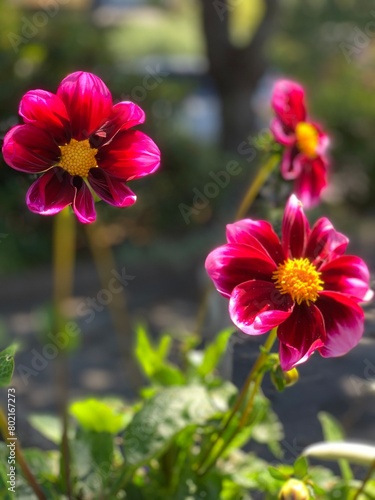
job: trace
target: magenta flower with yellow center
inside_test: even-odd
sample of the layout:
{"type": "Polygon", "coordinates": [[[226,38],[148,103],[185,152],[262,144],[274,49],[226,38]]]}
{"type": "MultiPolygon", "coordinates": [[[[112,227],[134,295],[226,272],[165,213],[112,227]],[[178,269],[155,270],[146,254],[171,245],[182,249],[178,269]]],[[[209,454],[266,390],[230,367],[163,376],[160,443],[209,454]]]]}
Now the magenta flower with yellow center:
{"type": "Polygon", "coordinates": [[[358,344],[363,334],[364,324],[364,314],[359,302],[371,300],[373,293],[369,287],[369,271],[363,260],[358,257],[345,254],[349,239],[335,230],[328,218],[320,218],[311,229],[297,196],[292,195],[287,204],[283,218],[281,242],[269,222],[246,219],[227,226],[227,243],[211,252],[206,259],[206,270],[220,293],[229,299],[229,311],[232,320],[241,331],[249,335],[258,335],[266,333],[276,327],[279,344],[280,363],[283,370],[287,371],[308,359],[316,349],[323,357],[334,357],[344,355],[358,344]]]}
{"type": "Polygon", "coordinates": [[[154,172],[160,164],[160,152],[155,143],[145,133],[131,129],[145,121],[145,115],[139,105],[126,101],[113,104],[111,93],[102,80],[91,73],[76,72],[67,76],[60,84],[56,94],[41,90],[31,90],[23,96],[18,110],[25,124],[14,126],[5,136],[2,152],[7,164],[18,171],[41,175],[30,187],[26,196],[27,207],[33,212],[45,215],[53,215],[70,205],[81,223],[92,223],[96,217],[94,194],[106,202],[117,207],[127,207],[136,202],[136,196],[127,185],[128,181],[134,180],[154,172]]]}
{"type": "Polygon", "coordinates": [[[322,130],[319,124],[312,122],[308,117],[305,102],[305,93],[303,87],[295,82],[287,80],[280,80],[275,85],[272,95],[271,103],[276,116],[271,123],[271,129],[276,141],[284,147],[281,165],[281,174],[285,180],[295,180],[294,191],[305,207],[310,207],[315,205],[320,201],[321,193],[327,184],[327,176],[328,160],[326,154],[329,143],[329,138],[322,130]]]}

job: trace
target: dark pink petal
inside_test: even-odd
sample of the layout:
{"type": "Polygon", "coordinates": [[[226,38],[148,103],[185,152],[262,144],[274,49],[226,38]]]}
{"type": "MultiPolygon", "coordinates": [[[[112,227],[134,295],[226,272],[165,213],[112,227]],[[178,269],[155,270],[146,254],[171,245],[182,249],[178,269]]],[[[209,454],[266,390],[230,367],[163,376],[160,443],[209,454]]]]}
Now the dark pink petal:
{"type": "Polygon", "coordinates": [[[344,254],[349,242],[349,239],[341,233],[335,230],[334,226],[332,224],[327,218],[323,217],[318,220],[314,225],[309,236],[306,248],[305,255],[311,262],[319,268],[323,264],[339,256],[344,254]]]}
{"type": "Polygon", "coordinates": [[[95,204],[94,199],[90,190],[84,181],[81,177],[74,176],[71,181],[73,185],[75,190],[75,194],[72,205],[73,210],[75,214],[80,222],[85,224],[94,222],[96,218],[95,204]]]}
{"type": "Polygon", "coordinates": [[[226,226],[226,234],[228,243],[235,243],[257,247],[269,254],[276,264],[276,265],[284,261],[284,256],[280,241],[277,235],[274,231],[271,224],[266,221],[257,221],[249,219],[245,219],[226,226]]]}
{"type": "Polygon", "coordinates": [[[108,119],[111,113],[112,107],[112,100],[111,93],[102,80],[93,74],[85,72],[76,72],[67,76],[61,83],[57,92],[57,96],[64,102],[71,122],[72,134],[73,138],[77,140],[82,140],[86,139],[100,128],[108,119]]]}
{"type": "Polygon", "coordinates": [[[281,295],[272,282],[256,280],[252,280],[241,284],[234,289],[230,298],[229,307],[230,316],[235,325],[243,332],[250,335],[258,335],[266,333],[286,320],[291,315],[294,305],[293,301],[288,294],[281,295]]]}
{"type": "Polygon", "coordinates": [[[136,203],[136,196],[123,181],[113,177],[100,168],[95,168],[90,170],[88,180],[93,189],[100,198],[111,205],[118,207],[126,207],[136,203]]]}
{"type": "Polygon", "coordinates": [[[291,146],[295,144],[296,138],[293,130],[289,129],[290,130],[285,130],[282,122],[278,118],[274,118],[271,122],[270,127],[271,131],[273,134],[277,142],[285,146],[291,146]]]}
{"type": "Polygon", "coordinates": [[[291,195],[288,201],[284,213],[282,224],[282,243],[284,252],[287,258],[299,258],[303,256],[306,243],[309,232],[309,225],[304,213],[302,204],[295,195],[291,195]]]}
{"type": "Polygon", "coordinates": [[[126,130],[118,133],[110,143],[101,147],[96,157],[98,161],[98,165],[112,175],[126,181],[136,179],[152,173],[159,167],[160,161],[160,151],[152,139],[145,134],[139,131],[126,130]]]}
{"type": "Polygon", "coordinates": [[[50,133],[56,143],[62,145],[69,142],[71,135],[69,118],[64,104],[61,99],[54,94],[43,90],[34,90],[26,93],[22,99],[19,108],[19,113],[23,118],[25,122],[45,130],[50,133]]]}
{"type": "Polygon", "coordinates": [[[274,87],[272,97],[271,104],[275,112],[285,127],[294,130],[298,122],[305,121],[306,117],[306,112],[304,100],[304,90],[301,85],[295,82],[287,80],[279,80],[274,87]]]}
{"type": "Polygon", "coordinates": [[[29,173],[40,173],[47,170],[58,163],[60,155],[60,150],[46,131],[28,124],[13,127],[5,136],[2,151],[6,163],[13,168],[17,170],[29,173]]]}
{"type": "Polygon", "coordinates": [[[56,167],[49,170],[36,180],[30,187],[26,195],[26,202],[30,211],[43,215],[54,215],[72,203],[75,195],[75,190],[71,183],[72,177],[60,167],[56,167]]]}
{"type": "Polygon", "coordinates": [[[364,313],[359,305],[348,297],[339,293],[328,291],[322,291],[316,304],[322,313],[324,318],[327,337],[323,347],[319,349],[321,355],[325,357],[337,357],[345,354],[357,345],[362,337],[364,329],[364,313]]]}
{"type": "Polygon", "coordinates": [[[367,301],[371,299],[373,294],[369,287],[369,282],[370,276],[368,268],[364,261],[360,258],[355,256],[341,256],[323,265],[320,269],[324,283],[324,289],[328,291],[334,291],[343,293],[352,297],[352,299],[360,301],[367,301]]]}
{"type": "Polygon", "coordinates": [[[303,156],[301,163],[302,166],[301,173],[295,182],[295,187],[294,189],[296,194],[306,208],[310,208],[317,205],[320,201],[321,193],[327,184],[327,165],[325,160],[319,156],[313,159],[303,156]]]}
{"type": "Polygon", "coordinates": [[[300,305],[296,304],[292,313],[287,320],[279,326],[277,333],[280,342],[279,351],[281,368],[286,372],[298,364],[305,362],[315,350],[323,346],[326,339],[325,327],[323,317],[317,306],[311,303],[309,307],[305,301],[300,305]]]}
{"type": "Polygon", "coordinates": [[[102,141],[101,143],[104,144],[111,140],[120,130],[127,130],[133,127],[144,123],[145,119],[145,112],[136,104],[129,101],[125,101],[117,104],[113,107],[109,118],[100,131],[98,131],[98,139],[102,141]]]}
{"type": "Polygon", "coordinates": [[[301,160],[301,156],[298,152],[297,148],[293,147],[287,147],[284,151],[281,162],[280,169],[282,177],[286,180],[294,180],[301,174],[302,168],[301,160]]]}
{"type": "Polygon", "coordinates": [[[261,251],[257,248],[244,245],[234,244],[228,244],[217,248],[208,255],[205,265],[207,272],[214,283],[218,291],[223,295],[229,297],[236,286],[246,281],[257,279],[271,282],[272,274],[276,269],[275,263],[266,252],[261,251]]]}

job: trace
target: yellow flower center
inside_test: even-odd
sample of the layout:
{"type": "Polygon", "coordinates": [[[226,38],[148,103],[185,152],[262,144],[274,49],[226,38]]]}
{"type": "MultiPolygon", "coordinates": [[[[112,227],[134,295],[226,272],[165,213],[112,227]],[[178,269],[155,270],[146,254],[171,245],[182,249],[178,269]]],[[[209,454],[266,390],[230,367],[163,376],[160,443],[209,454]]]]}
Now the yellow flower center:
{"type": "Polygon", "coordinates": [[[314,126],[308,123],[304,122],[299,122],[296,127],[296,135],[297,143],[299,150],[311,159],[316,157],[316,153],[319,141],[319,136],[318,132],[314,126]]]}
{"type": "Polygon", "coordinates": [[[61,151],[61,157],[58,165],[73,176],[87,177],[90,169],[98,166],[95,156],[98,150],[90,146],[89,140],[78,141],[72,138],[69,143],[63,146],[59,146],[61,151]]]}
{"type": "Polygon", "coordinates": [[[277,270],[272,274],[276,284],[276,288],[280,291],[281,294],[289,294],[295,302],[296,302],[300,305],[305,300],[308,306],[310,302],[315,302],[318,298],[319,292],[323,290],[323,286],[324,282],[320,279],[321,273],[317,271],[316,267],[306,258],[300,258],[296,259],[289,259],[282,264],[279,265],[277,270]]]}

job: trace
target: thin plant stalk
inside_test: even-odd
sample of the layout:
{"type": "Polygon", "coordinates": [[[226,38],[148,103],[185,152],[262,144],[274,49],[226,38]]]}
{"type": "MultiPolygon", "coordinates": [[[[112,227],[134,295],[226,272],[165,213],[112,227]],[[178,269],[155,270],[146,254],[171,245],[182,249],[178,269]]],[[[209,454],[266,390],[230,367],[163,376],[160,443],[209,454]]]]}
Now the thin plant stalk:
{"type": "MultiPolygon", "coordinates": [[[[279,162],[280,160],[280,155],[275,153],[271,155],[263,165],[259,169],[255,177],[251,182],[236,212],[234,219],[236,221],[242,219],[249,211],[252,205],[263,186],[279,162]]],[[[194,333],[200,336],[203,326],[206,317],[209,300],[212,289],[212,285],[210,282],[206,287],[201,299],[196,320],[196,324],[194,333]]]]}
{"type": "Polygon", "coordinates": [[[15,458],[21,469],[23,474],[29,485],[34,492],[38,500],[46,500],[47,498],[42,490],[35,477],[30,469],[24,456],[22,448],[16,436],[10,436],[8,429],[7,420],[2,408],[0,408],[0,430],[4,440],[6,442],[11,439],[15,444],[15,458]]]}
{"type": "MultiPolygon", "coordinates": [[[[74,276],[76,241],[76,226],[75,219],[69,206],[55,216],[54,223],[53,245],[54,277],[54,327],[56,333],[65,328],[65,323],[63,309],[67,299],[71,297],[73,288],[74,276]]],[[[60,349],[56,361],[56,370],[58,389],[59,410],[62,422],[62,441],[61,445],[62,455],[63,472],[62,476],[65,483],[66,494],[68,498],[72,497],[70,470],[70,454],[68,438],[68,395],[69,391],[68,372],[68,361],[65,349],[60,349]]]]}
{"type": "Polygon", "coordinates": [[[268,336],[262,351],[255,362],[235,403],[228,418],[225,420],[215,439],[211,444],[201,460],[198,469],[199,473],[203,475],[215,464],[235,436],[244,426],[251,412],[256,393],[259,387],[263,377],[262,369],[272,348],[277,336],[276,329],[273,329],[268,336]],[[252,384],[253,386],[247,403],[241,418],[239,426],[231,437],[222,446],[218,452],[210,462],[208,466],[204,467],[205,463],[210,460],[210,456],[216,445],[223,436],[236,414],[240,409],[247,395],[252,384]]]}
{"type": "Polygon", "coordinates": [[[365,477],[362,482],[359,488],[356,492],[353,498],[353,500],[357,500],[361,494],[362,493],[363,493],[368,482],[375,471],[375,459],[370,466],[365,477]]]}
{"type": "Polygon", "coordinates": [[[235,220],[239,220],[245,217],[252,205],[263,186],[279,162],[280,158],[279,154],[272,154],[264,164],[260,168],[254,179],[252,181],[242,200],[238,209],[235,216],[235,220]]]}
{"type": "MultiPolygon", "coordinates": [[[[118,341],[126,377],[133,385],[136,390],[141,381],[134,375],[139,373],[134,364],[134,360],[131,351],[131,342],[132,338],[131,331],[131,321],[127,306],[127,300],[123,288],[114,292],[108,306],[116,333],[118,341]],[[128,376],[131,372],[131,377],[128,376]]],[[[103,236],[103,227],[98,222],[94,225],[87,225],[85,229],[89,244],[102,287],[106,290],[114,277],[112,273],[117,269],[116,263],[111,246],[103,236]]]]}

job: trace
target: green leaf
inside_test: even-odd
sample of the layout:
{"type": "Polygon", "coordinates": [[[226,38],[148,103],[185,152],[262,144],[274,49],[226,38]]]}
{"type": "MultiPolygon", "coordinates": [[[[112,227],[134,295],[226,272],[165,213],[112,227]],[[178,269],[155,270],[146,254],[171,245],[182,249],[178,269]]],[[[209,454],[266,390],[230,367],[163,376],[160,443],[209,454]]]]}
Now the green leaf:
{"type": "Polygon", "coordinates": [[[129,419],[124,408],[120,413],[119,409],[108,403],[91,398],[83,401],[78,401],[70,405],[70,413],[76,418],[83,429],[100,433],[105,433],[116,434],[124,429],[129,419]]]}
{"type": "Polygon", "coordinates": [[[204,377],[212,373],[219,363],[227,347],[228,342],[230,338],[233,333],[233,329],[234,328],[230,327],[219,333],[214,341],[208,345],[208,347],[204,350],[204,354],[202,362],[197,371],[203,377],[204,377]]]}
{"type": "Polygon", "coordinates": [[[271,466],[267,468],[271,476],[275,479],[283,481],[287,480],[289,477],[289,475],[281,471],[278,468],[271,466]]]}
{"type": "MultiPolygon", "coordinates": [[[[345,438],[345,434],[339,422],[331,415],[325,412],[318,412],[318,418],[322,427],[324,439],[329,442],[336,441],[343,441],[345,438]]],[[[354,477],[349,464],[347,460],[339,460],[339,464],[341,471],[342,476],[346,481],[350,481],[354,477]]]]}
{"type": "Polygon", "coordinates": [[[307,459],[303,456],[300,457],[295,460],[294,465],[294,475],[299,479],[303,479],[308,473],[308,463],[307,459]]]}
{"type": "Polygon", "coordinates": [[[329,414],[325,412],[318,412],[318,418],[321,424],[323,432],[324,439],[327,441],[342,441],[345,437],[344,431],[339,423],[334,417],[329,414]]]}
{"type": "Polygon", "coordinates": [[[62,424],[60,419],[56,416],[48,415],[37,414],[35,415],[31,415],[28,420],[33,427],[45,437],[58,446],[61,442],[62,432],[62,424]]]}
{"type": "Polygon", "coordinates": [[[147,400],[141,410],[136,414],[124,432],[124,449],[126,460],[129,464],[137,466],[147,462],[150,458],[158,456],[169,444],[179,432],[189,426],[202,424],[217,412],[207,390],[200,386],[190,386],[186,387],[172,387],[164,389],[151,399],[147,400]]]}
{"type": "Polygon", "coordinates": [[[148,336],[147,332],[143,326],[138,326],[136,333],[136,340],[135,355],[145,375],[153,382],[164,386],[177,385],[181,385],[185,383],[185,378],[183,374],[177,367],[165,360],[170,351],[172,339],[169,335],[163,335],[160,340],[158,346],[153,346],[148,336]]]}
{"type": "Polygon", "coordinates": [[[14,343],[4,350],[0,352],[0,387],[8,386],[11,381],[14,369],[14,356],[18,347],[18,344],[14,343]]]}

